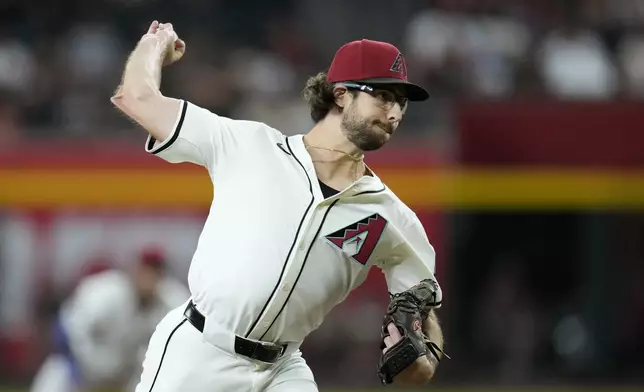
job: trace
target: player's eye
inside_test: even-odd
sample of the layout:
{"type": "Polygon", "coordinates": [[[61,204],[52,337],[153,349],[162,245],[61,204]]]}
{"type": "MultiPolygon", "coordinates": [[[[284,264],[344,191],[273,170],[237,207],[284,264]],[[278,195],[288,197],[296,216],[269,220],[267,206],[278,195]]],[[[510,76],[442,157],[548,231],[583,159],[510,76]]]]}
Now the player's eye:
{"type": "Polygon", "coordinates": [[[386,90],[377,90],[375,95],[381,102],[386,103],[392,103],[396,102],[396,96],[393,92],[386,90]]]}
{"type": "Polygon", "coordinates": [[[398,96],[397,102],[400,106],[401,110],[405,111],[407,108],[408,102],[409,102],[407,97],[404,97],[400,96],[399,98],[398,96]]]}
{"type": "Polygon", "coordinates": [[[405,114],[408,108],[408,99],[405,97],[404,97],[397,102],[399,103],[402,113],[405,114]]]}
{"type": "Polygon", "coordinates": [[[408,103],[408,98],[397,94],[392,91],[386,90],[376,90],[374,95],[385,107],[390,108],[396,103],[398,103],[403,113],[406,111],[408,103]]]}

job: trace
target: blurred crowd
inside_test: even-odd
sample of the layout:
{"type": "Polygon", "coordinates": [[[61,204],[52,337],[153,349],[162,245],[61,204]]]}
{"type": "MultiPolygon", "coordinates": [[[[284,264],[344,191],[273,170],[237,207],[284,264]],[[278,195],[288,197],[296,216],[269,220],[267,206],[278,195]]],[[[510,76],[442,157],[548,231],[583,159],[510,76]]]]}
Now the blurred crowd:
{"type": "Polygon", "coordinates": [[[171,22],[188,44],[187,57],[164,74],[163,91],[194,101],[223,115],[262,120],[288,133],[300,133],[311,124],[300,91],[306,78],[327,66],[335,51],[343,42],[364,37],[389,41],[399,46],[407,58],[411,78],[427,85],[433,96],[426,109],[408,115],[407,135],[424,135],[446,128],[449,103],[463,99],[573,99],[586,100],[639,99],[644,97],[644,0],[408,0],[402,1],[366,0],[350,1],[278,0],[267,2],[256,0],[137,0],[68,1],[3,0],[0,7],[0,146],[26,138],[130,137],[129,124],[112,109],[108,98],[118,83],[126,57],[153,18],[171,22]]]}

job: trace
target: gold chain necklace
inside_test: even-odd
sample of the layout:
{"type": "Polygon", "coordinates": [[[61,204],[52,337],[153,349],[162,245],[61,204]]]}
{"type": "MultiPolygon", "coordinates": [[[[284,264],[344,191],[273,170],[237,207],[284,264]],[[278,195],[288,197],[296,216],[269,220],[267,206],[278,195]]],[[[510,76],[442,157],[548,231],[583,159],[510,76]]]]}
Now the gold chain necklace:
{"type": "MultiPolygon", "coordinates": [[[[364,174],[364,170],[366,170],[366,165],[361,175],[360,170],[360,163],[363,163],[364,154],[359,154],[359,157],[352,154],[345,152],[341,150],[323,147],[310,145],[303,139],[306,150],[313,149],[325,150],[327,151],[338,152],[348,157],[358,164],[356,164],[356,172],[353,181],[357,181],[364,174]]],[[[315,162],[321,162],[319,161],[312,161],[315,162]]]]}
{"type": "Polygon", "coordinates": [[[363,160],[364,156],[365,155],[361,154],[358,156],[353,155],[348,153],[341,150],[323,147],[316,146],[312,146],[305,143],[306,149],[317,149],[329,151],[337,152],[341,153],[356,162],[360,162],[363,160]]]}

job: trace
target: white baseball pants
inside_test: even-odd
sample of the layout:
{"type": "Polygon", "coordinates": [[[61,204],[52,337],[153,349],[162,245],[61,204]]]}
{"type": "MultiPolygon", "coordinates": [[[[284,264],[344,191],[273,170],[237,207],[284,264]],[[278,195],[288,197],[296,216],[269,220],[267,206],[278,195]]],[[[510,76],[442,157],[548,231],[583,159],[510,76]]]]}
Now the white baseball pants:
{"type": "Polygon", "coordinates": [[[189,323],[183,315],[185,304],[171,312],[160,322],[150,340],[143,365],[143,369],[140,381],[136,388],[136,392],[319,392],[312,373],[299,350],[283,357],[274,364],[267,364],[241,356],[230,350],[231,344],[214,345],[204,340],[202,333],[189,323]]]}

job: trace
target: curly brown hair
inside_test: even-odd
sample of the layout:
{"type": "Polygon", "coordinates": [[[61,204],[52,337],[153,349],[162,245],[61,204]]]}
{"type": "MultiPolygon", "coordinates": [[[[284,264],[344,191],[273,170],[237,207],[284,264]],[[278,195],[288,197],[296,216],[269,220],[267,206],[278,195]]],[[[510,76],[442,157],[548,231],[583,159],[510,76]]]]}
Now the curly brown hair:
{"type": "MultiPolygon", "coordinates": [[[[324,119],[329,112],[335,107],[337,107],[333,91],[333,85],[328,81],[326,72],[321,72],[316,75],[309,78],[303,90],[303,96],[309,105],[311,118],[316,123],[324,119]]],[[[351,91],[351,94],[355,95],[355,91],[351,91]]]]}
{"type": "Polygon", "coordinates": [[[302,93],[304,98],[309,105],[310,111],[310,115],[313,121],[317,123],[323,119],[335,105],[335,99],[333,93],[333,86],[328,81],[326,72],[321,72],[316,75],[309,78],[306,83],[302,93]]]}

